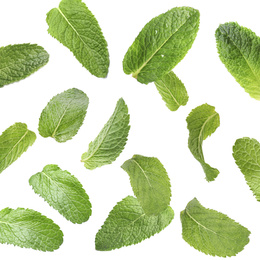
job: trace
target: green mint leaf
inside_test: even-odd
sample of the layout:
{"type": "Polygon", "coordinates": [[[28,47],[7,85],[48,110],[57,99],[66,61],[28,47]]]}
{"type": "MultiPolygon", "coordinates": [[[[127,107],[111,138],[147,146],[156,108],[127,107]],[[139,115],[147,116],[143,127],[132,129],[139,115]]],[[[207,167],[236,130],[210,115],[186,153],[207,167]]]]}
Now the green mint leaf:
{"type": "Polygon", "coordinates": [[[202,148],[202,142],[209,136],[219,127],[220,123],[219,114],[216,112],[214,107],[207,104],[202,104],[204,105],[199,106],[192,110],[186,120],[187,121],[187,125],[189,132],[188,146],[190,150],[193,155],[201,164],[204,171],[206,175],[206,181],[212,181],[218,176],[219,172],[217,169],[213,168],[205,162],[203,153],[202,148]]]}
{"type": "Polygon", "coordinates": [[[167,74],[166,74],[160,79],[156,81],[155,82],[156,87],[166,104],[167,107],[172,111],[176,111],[180,106],[184,106],[187,104],[188,100],[188,95],[186,89],[184,85],[181,81],[174,73],[174,72],[171,71],[167,74]]]}
{"type": "Polygon", "coordinates": [[[216,31],[215,35],[217,43],[217,47],[220,59],[226,67],[227,69],[236,80],[252,98],[260,100],[260,54],[259,50],[260,46],[260,38],[253,32],[251,30],[241,26],[234,22],[229,23],[221,24],[216,31]]]}
{"type": "Polygon", "coordinates": [[[128,174],[130,178],[131,184],[135,195],[139,201],[146,215],[157,215],[163,211],[168,207],[170,203],[171,193],[171,186],[169,178],[167,173],[165,169],[161,163],[157,158],[151,157],[146,157],[139,155],[133,155],[132,159],[128,160],[121,166],[128,174]]]}
{"type": "Polygon", "coordinates": [[[1,136],[0,137],[0,173],[4,170],[20,157],[23,153],[27,151],[28,147],[32,145],[35,141],[36,137],[35,133],[27,129],[27,125],[22,123],[15,123],[15,124],[11,126],[3,132],[1,136]]]}
{"type": "Polygon", "coordinates": [[[29,183],[32,187],[36,194],[38,194],[55,209],[61,214],[68,220],[74,223],[80,224],[88,220],[91,215],[91,204],[89,198],[78,179],[66,171],[62,171],[57,165],[48,165],[44,167],[43,171],[38,173],[34,175],[29,179],[29,183]]]}
{"type": "Polygon", "coordinates": [[[120,154],[124,148],[126,143],[130,127],[129,124],[129,117],[128,110],[127,106],[122,98],[118,100],[118,101],[114,112],[108,121],[93,142],[89,143],[89,148],[87,152],[83,154],[81,160],[86,168],[91,170],[102,166],[107,164],[111,164],[120,154]]]}
{"type": "Polygon", "coordinates": [[[27,77],[45,65],[46,65],[49,59],[49,55],[44,49],[44,48],[35,44],[18,44],[14,45],[10,45],[0,48],[0,87],[11,83],[16,82],[27,77]]]}
{"type": "Polygon", "coordinates": [[[143,28],[125,55],[123,62],[123,69],[126,74],[132,74],[139,82],[147,84],[150,82],[156,81],[169,72],[183,59],[192,45],[196,37],[199,25],[199,11],[189,7],[176,7],[163,14],[160,15],[154,18],[148,23],[143,28]]]}
{"type": "Polygon", "coordinates": [[[80,0],[62,0],[60,3],[58,8],[54,8],[48,12],[46,20],[49,26],[48,32],[71,51],[79,62],[92,74],[97,77],[105,78],[108,74],[109,60],[109,56],[107,47],[107,43],[103,35],[97,20],[85,4],[80,0]]]}
{"type": "Polygon", "coordinates": [[[128,196],[121,201],[113,208],[108,217],[101,228],[96,235],[95,244],[96,250],[103,251],[108,251],[130,245],[136,244],[148,238],[161,231],[170,224],[174,217],[174,213],[170,205],[167,209],[156,216],[155,215],[147,216],[144,212],[138,200],[132,196],[128,196]]]}
{"type": "Polygon", "coordinates": [[[256,140],[252,138],[252,139],[245,137],[246,138],[241,138],[236,140],[235,144],[233,147],[233,156],[237,165],[243,174],[247,183],[252,191],[257,200],[260,201],[260,180],[259,182],[260,176],[260,165],[259,161],[260,155],[260,143],[256,140]]]}
{"type": "Polygon", "coordinates": [[[87,107],[88,109],[89,100],[87,96],[83,91],[74,88],[63,92],[53,97],[47,105],[43,110],[40,117],[39,122],[39,127],[38,129],[41,136],[46,137],[50,137],[54,138],[58,142],[65,142],[75,136],[83,123],[86,113],[87,107]]]}
{"type": "Polygon", "coordinates": [[[24,248],[31,248],[36,250],[45,251],[53,251],[59,248],[63,241],[63,234],[58,225],[57,225],[50,219],[33,210],[29,209],[18,208],[16,209],[6,208],[0,211],[0,243],[5,244],[10,244],[24,248]]]}
{"type": "Polygon", "coordinates": [[[227,216],[214,210],[205,208],[200,204],[196,198],[188,203],[185,210],[181,212],[182,232],[183,239],[189,244],[196,249],[204,253],[209,255],[222,257],[233,256],[243,250],[245,245],[249,244],[249,239],[250,231],[227,216]]]}

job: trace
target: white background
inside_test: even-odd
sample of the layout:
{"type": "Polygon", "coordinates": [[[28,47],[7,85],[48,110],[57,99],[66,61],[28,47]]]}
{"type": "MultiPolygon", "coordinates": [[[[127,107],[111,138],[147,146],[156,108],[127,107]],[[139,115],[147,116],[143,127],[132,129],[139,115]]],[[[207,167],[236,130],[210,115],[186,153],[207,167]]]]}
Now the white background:
{"type": "Polygon", "coordinates": [[[34,145],[0,175],[0,209],[21,207],[35,209],[55,221],[64,233],[64,242],[60,248],[53,252],[43,252],[0,244],[0,259],[43,259],[54,260],[74,258],[85,259],[156,259],[164,257],[181,260],[188,259],[214,259],[189,246],[182,238],[181,231],[180,213],[191,199],[197,197],[203,206],[214,209],[226,214],[246,227],[251,231],[250,242],[235,259],[258,259],[260,236],[260,204],[254,197],[232,157],[232,147],[236,139],[247,136],[260,140],[260,127],[259,120],[260,102],[249,97],[229,73],[218,57],[214,34],[219,24],[231,21],[235,21],[260,35],[259,16],[260,1],[254,0],[241,1],[233,0],[220,0],[216,1],[200,0],[168,0],[154,1],[134,0],[130,1],[114,0],[84,0],[98,20],[108,44],[110,56],[110,65],[108,77],[104,79],[95,78],[75,59],[70,51],[47,33],[46,14],[50,9],[58,6],[60,0],[0,0],[0,46],[21,43],[36,43],[44,47],[50,55],[49,63],[37,72],[24,80],[4,87],[0,91],[0,133],[16,122],[23,122],[38,135],[34,145]],[[173,113],[168,110],[153,84],[142,85],[130,76],[123,74],[122,61],[125,53],[145,24],[154,17],[176,6],[192,6],[201,12],[201,21],[198,35],[191,49],[186,56],[173,70],[185,84],[190,98],[186,106],[173,113]],[[128,195],[133,195],[128,176],[120,167],[124,161],[131,158],[135,154],[157,157],[164,165],[170,177],[172,186],[172,198],[171,205],[175,212],[175,217],[171,224],[160,233],[138,244],[107,252],[97,252],[94,245],[95,235],[115,204],[128,195]],[[40,171],[46,164],[57,164],[77,177],[82,183],[91,200],[93,213],[88,222],[78,225],[69,222],[33,192],[28,183],[30,176],[40,171]],[[38,133],[38,120],[42,110],[53,96],[73,87],[81,89],[88,95],[90,102],[84,124],[72,140],[61,144],[50,138],[42,138],[38,133]],[[113,112],[117,101],[122,96],[129,108],[131,127],[127,144],[119,158],[112,164],[92,171],[85,169],[80,160],[81,154],[87,150],[89,142],[94,139],[113,112]],[[200,164],[194,158],[187,147],[188,135],[186,118],[192,109],[204,103],[212,104],[220,115],[221,125],[211,137],[204,141],[203,148],[206,162],[220,170],[219,176],[211,183],[207,182],[200,164]]]}

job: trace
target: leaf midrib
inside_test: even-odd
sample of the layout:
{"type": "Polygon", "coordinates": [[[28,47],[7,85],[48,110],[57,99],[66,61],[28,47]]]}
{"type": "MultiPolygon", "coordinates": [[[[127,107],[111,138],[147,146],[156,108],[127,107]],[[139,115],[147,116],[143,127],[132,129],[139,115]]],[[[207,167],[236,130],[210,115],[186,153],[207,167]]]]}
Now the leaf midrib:
{"type": "Polygon", "coordinates": [[[0,164],[8,157],[19,143],[22,142],[22,141],[25,137],[29,131],[28,128],[25,133],[23,135],[18,141],[7,154],[0,162],[0,164]]]}
{"type": "Polygon", "coordinates": [[[72,29],[77,35],[81,41],[84,45],[85,46],[89,49],[87,50],[90,50],[89,46],[87,44],[83,39],[79,33],[78,33],[76,29],[71,23],[59,7],[57,7],[57,9],[64,19],[72,29]]]}
{"type": "Polygon", "coordinates": [[[136,163],[136,164],[141,170],[141,171],[146,179],[147,181],[147,182],[152,189],[153,187],[150,182],[148,177],[143,169],[138,162],[134,159],[131,160],[135,163],[136,163]]]}
{"type": "Polygon", "coordinates": [[[118,108],[117,106],[113,114],[109,120],[112,119],[110,122],[111,122],[109,126],[105,132],[106,133],[102,136],[104,137],[102,138],[100,143],[93,151],[88,157],[82,160],[81,161],[81,162],[85,162],[87,161],[95,155],[95,154],[99,149],[103,143],[105,139],[107,136],[107,134],[111,128],[117,115],[118,108]]]}
{"type": "Polygon", "coordinates": [[[112,232],[116,233],[115,232],[117,233],[117,237],[112,240],[116,241],[115,240],[117,241],[119,237],[123,234],[124,234],[124,230],[129,228],[129,226],[131,226],[135,224],[135,222],[142,218],[144,218],[146,214],[145,213],[141,213],[143,214],[140,214],[137,218],[126,224],[126,225],[122,227],[118,226],[120,227],[116,226],[118,227],[112,232]]]}
{"type": "Polygon", "coordinates": [[[259,84],[260,84],[260,79],[258,75],[256,74],[255,73],[250,64],[246,58],[243,54],[242,52],[233,40],[229,35],[227,30],[223,27],[222,27],[224,31],[225,31],[229,38],[232,42],[234,46],[238,49],[241,55],[246,62],[249,68],[252,72],[259,84]]]}
{"type": "Polygon", "coordinates": [[[192,220],[199,226],[208,231],[215,234],[216,236],[221,237],[226,239],[235,240],[229,237],[226,237],[218,233],[213,230],[210,229],[203,225],[199,222],[193,217],[192,217],[187,208],[185,210],[186,213],[190,218],[192,220]]]}
{"type": "Polygon", "coordinates": [[[200,226],[206,230],[211,232],[217,235],[218,235],[216,232],[208,228],[200,223],[193,217],[192,217],[187,208],[186,207],[185,211],[188,216],[199,226],[200,226]]]}
{"type": "Polygon", "coordinates": [[[145,61],[143,65],[136,71],[132,73],[132,76],[135,78],[137,78],[138,75],[141,71],[149,62],[162,47],[168,42],[171,37],[179,31],[181,27],[187,23],[191,17],[195,15],[195,13],[191,15],[190,15],[184,23],[175,31],[162,43],[148,59],[149,60],[145,61]]]}
{"type": "Polygon", "coordinates": [[[166,89],[174,101],[178,106],[179,108],[180,106],[180,104],[179,103],[173,95],[169,88],[167,86],[163,81],[162,84],[166,89]]]}
{"type": "Polygon", "coordinates": [[[73,202],[73,200],[71,200],[69,196],[59,183],[58,183],[53,179],[48,174],[43,171],[41,173],[49,179],[57,188],[59,190],[65,195],[68,201],[70,201],[70,205],[74,205],[73,206],[76,210],[76,211],[80,212],[73,202]]]}
{"type": "MultiPolygon", "coordinates": [[[[47,238],[50,239],[50,237],[49,237],[43,233],[42,233],[39,231],[34,230],[34,229],[27,226],[23,226],[22,229],[24,230],[28,230],[41,235],[42,236],[47,238]]],[[[16,223],[12,223],[4,221],[1,221],[0,219],[0,224],[5,224],[10,227],[17,227],[21,228],[21,226],[20,225],[16,223]]],[[[42,222],[42,224],[47,224],[43,222],[42,222]]]]}
{"type": "Polygon", "coordinates": [[[58,129],[59,128],[64,117],[72,102],[73,101],[70,101],[64,111],[60,118],[58,123],[52,135],[50,136],[53,138],[55,138],[55,135],[58,129]]]}
{"type": "MultiPolygon", "coordinates": [[[[213,118],[213,117],[217,115],[217,113],[216,111],[213,115],[209,116],[205,122],[203,124],[200,130],[198,138],[198,144],[202,144],[203,139],[202,134],[205,127],[209,120],[213,118]]],[[[202,150],[202,145],[199,145],[198,148],[198,150],[202,160],[204,161],[204,156],[202,150]]]]}

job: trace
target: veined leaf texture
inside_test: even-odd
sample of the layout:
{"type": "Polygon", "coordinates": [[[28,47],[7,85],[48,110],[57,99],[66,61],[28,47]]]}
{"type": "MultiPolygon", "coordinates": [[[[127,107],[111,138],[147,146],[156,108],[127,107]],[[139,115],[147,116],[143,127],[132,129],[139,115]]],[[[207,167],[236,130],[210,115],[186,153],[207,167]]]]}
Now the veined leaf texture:
{"type": "Polygon", "coordinates": [[[65,91],[53,97],[47,105],[43,110],[40,117],[39,122],[39,132],[41,136],[46,137],[50,137],[54,138],[58,142],[65,142],[71,139],[76,135],[84,120],[88,106],[89,100],[86,94],[82,91],[78,89],[74,88],[65,91]]]}
{"type": "Polygon", "coordinates": [[[0,211],[0,243],[12,244],[20,247],[31,248],[36,250],[45,251],[53,251],[59,248],[63,241],[63,234],[58,225],[56,224],[50,219],[44,216],[38,212],[31,209],[18,208],[16,209],[6,208],[0,211]]]}
{"type": "Polygon", "coordinates": [[[35,44],[17,44],[13,45],[10,45],[0,48],[0,87],[24,79],[30,75],[35,72],[48,63],[49,59],[49,55],[44,48],[35,44]]]}
{"type": "Polygon", "coordinates": [[[11,126],[3,132],[1,136],[0,137],[0,173],[4,170],[14,162],[34,143],[36,139],[36,137],[35,133],[29,130],[28,129],[26,124],[22,123],[15,123],[15,124],[11,126]]]}
{"type": "Polygon", "coordinates": [[[29,182],[36,194],[39,194],[50,205],[57,210],[68,220],[74,223],[80,224],[87,221],[91,215],[91,204],[89,198],[78,179],[67,171],[63,171],[56,165],[46,165],[42,171],[32,176],[29,180],[29,182]]]}
{"type": "Polygon", "coordinates": [[[129,124],[129,119],[128,108],[123,99],[121,97],[117,103],[114,111],[112,115],[102,129],[98,135],[89,145],[88,151],[82,154],[81,160],[86,168],[92,170],[96,168],[107,164],[111,164],[120,154],[123,150],[126,143],[130,127],[129,124]]]}
{"type": "Polygon", "coordinates": [[[103,78],[107,76],[109,64],[109,56],[107,47],[107,43],[104,37],[98,22],[95,17],[82,0],[62,0],[60,3],[58,8],[54,8],[47,13],[47,22],[49,26],[48,32],[71,51],[79,62],[92,74],[97,77],[103,78]]]}
{"type": "Polygon", "coordinates": [[[181,212],[182,232],[183,239],[189,244],[196,249],[204,253],[209,255],[222,257],[233,256],[243,250],[245,245],[249,244],[249,239],[250,231],[224,214],[211,209],[204,208],[195,197],[193,200],[188,203],[184,211],[181,212]]]}
{"type": "Polygon", "coordinates": [[[154,18],[146,24],[126,53],[123,62],[123,69],[126,74],[130,74],[141,83],[148,84],[149,82],[153,82],[162,78],[166,74],[170,72],[185,56],[195,40],[199,26],[199,19],[200,15],[198,10],[188,7],[176,7],[154,18]]]}

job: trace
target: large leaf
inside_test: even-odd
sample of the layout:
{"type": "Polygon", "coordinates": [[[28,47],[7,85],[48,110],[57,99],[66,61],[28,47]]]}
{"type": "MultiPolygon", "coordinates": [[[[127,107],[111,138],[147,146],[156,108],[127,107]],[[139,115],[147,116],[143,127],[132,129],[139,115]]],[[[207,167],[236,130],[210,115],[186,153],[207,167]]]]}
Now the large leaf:
{"type": "Polygon", "coordinates": [[[131,185],[133,189],[135,195],[139,201],[146,215],[156,215],[160,213],[166,209],[169,205],[171,196],[171,187],[169,178],[167,173],[165,169],[161,163],[157,158],[151,157],[146,157],[138,155],[134,155],[131,159],[126,161],[121,167],[127,172],[130,177],[131,185]]]}
{"type": "Polygon", "coordinates": [[[188,95],[186,89],[184,85],[181,81],[174,73],[174,72],[170,71],[169,73],[165,75],[160,79],[156,81],[155,82],[156,87],[166,104],[167,107],[172,111],[176,111],[180,106],[184,106],[187,104],[188,100],[188,95]]]}
{"type": "Polygon", "coordinates": [[[192,45],[196,37],[199,25],[199,11],[189,7],[176,7],[163,14],[160,15],[154,18],[148,23],[143,28],[125,55],[123,62],[123,69],[126,74],[132,74],[140,82],[146,84],[157,80],[173,69],[184,57],[192,45]]]}
{"type": "Polygon", "coordinates": [[[260,201],[260,144],[257,140],[244,137],[246,138],[241,138],[236,140],[235,144],[233,147],[233,156],[235,160],[236,163],[240,169],[244,176],[247,183],[258,201],[260,201]]]}
{"type": "Polygon", "coordinates": [[[74,223],[82,223],[88,220],[91,214],[91,204],[89,198],[78,179],[66,171],[62,171],[57,165],[48,165],[44,167],[43,171],[31,176],[29,182],[36,194],[38,194],[54,208],[58,210],[65,218],[74,223]]]}
{"type": "Polygon", "coordinates": [[[206,181],[212,181],[216,178],[219,173],[218,169],[213,168],[205,162],[202,147],[203,140],[204,140],[214,132],[219,127],[220,123],[219,114],[216,112],[214,107],[207,104],[202,104],[204,105],[199,106],[192,110],[186,120],[187,121],[187,125],[189,132],[188,146],[190,150],[193,155],[201,164],[204,171],[206,175],[206,181]]]}
{"type": "Polygon", "coordinates": [[[12,244],[18,246],[27,248],[31,248],[36,250],[47,251],[53,251],[59,248],[63,241],[63,234],[58,225],[57,225],[50,219],[33,210],[29,209],[18,208],[16,209],[6,208],[0,211],[0,243],[12,244]]]}
{"type": "Polygon", "coordinates": [[[44,48],[35,44],[17,44],[15,45],[10,45],[0,48],[0,87],[18,81],[27,77],[42,67],[47,63],[49,59],[49,55],[44,49],[44,48]]]}
{"type": "Polygon", "coordinates": [[[249,239],[250,231],[225,215],[214,210],[204,208],[198,201],[195,197],[193,200],[188,203],[185,210],[181,212],[182,232],[183,239],[189,244],[196,249],[206,254],[223,257],[236,255],[239,252],[243,250],[245,245],[249,243],[249,239]]]}
{"type": "Polygon", "coordinates": [[[36,137],[35,133],[27,129],[27,125],[22,123],[15,123],[15,124],[11,126],[3,132],[1,136],[0,137],[0,173],[4,170],[15,161],[25,152],[27,151],[28,147],[32,145],[35,141],[36,137]]]}
{"type": "Polygon", "coordinates": [[[244,88],[246,92],[250,94],[250,96],[260,101],[260,54],[259,50],[260,46],[260,38],[253,32],[251,30],[241,26],[234,22],[229,23],[221,24],[216,31],[216,35],[217,47],[219,54],[220,59],[239,84],[244,88]]]}
{"type": "Polygon", "coordinates": [[[43,110],[40,117],[39,124],[39,132],[41,136],[46,137],[50,137],[54,138],[57,142],[65,142],[75,136],[83,123],[86,113],[89,102],[87,95],[82,91],[75,88],[63,92],[53,97],[47,105],[43,110]]]}
{"type": "Polygon", "coordinates": [[[60,3],[58,8],[53,8],[47,15],[47,22],[49,26],[48,32],[71,51],[80,63],[95,76],[104,78],[108,75],[109,59],[107,44],[100,27],[95,17],[87,7],[81,0],[62,0],[60,3]]]}
{"type": "Polygon", "coordinates": [[[82,155],[81,161],[84,162],[84,166],[88,169],[94,169],[102,166],[106,164],[111,164],[117,158],[124,148],[126,143],[130,127],[129,124],[129,117],[128,110],[127,106],[122,98],[118,100],[118,101],[114,112],[108,121],[93,142],[90,143],[88,151],[82,155]]]}
{"type": "Polygon", "coordinates": [[[175,215],[173,211],[170,206],[163,212],[156,216],[155,215],[147,216],[144,212],[138,200],[132,196],[128,196],[121,201],[113,208],[108,217],[101,228],[96,235],[95,243],[96,247],[96,250],[103,251],[107,251],[138,243],[148,238],[161,231],[170,224],[175,215]]]}

